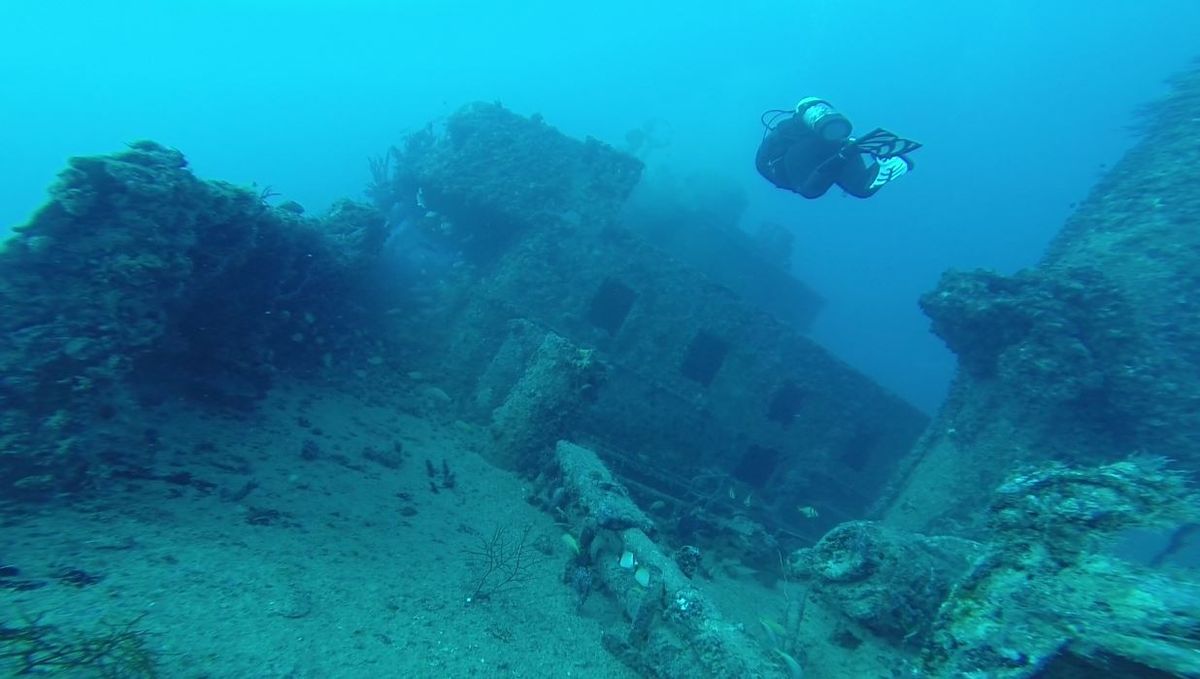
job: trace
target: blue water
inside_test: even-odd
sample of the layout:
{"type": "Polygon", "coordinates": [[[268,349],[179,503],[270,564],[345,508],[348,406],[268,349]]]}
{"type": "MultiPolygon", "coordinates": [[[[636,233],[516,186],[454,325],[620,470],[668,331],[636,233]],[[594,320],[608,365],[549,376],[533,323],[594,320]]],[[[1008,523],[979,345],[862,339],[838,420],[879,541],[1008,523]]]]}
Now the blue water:
{"type": "Polygon", "coordinates": [[[1126,128],[1135,109],[1164,91],[1161,81],[1196,56],[1200,3],[1190,0],[1079,2],[696,2],[515,3],[467,2],[92,1],[32,2],[6,0],[0,15],[0,226],[24,222],[67,156],[115,151],[128,141],[147,137],[184,150],[201,176],[269,186],[317,211],[341,195],[359,196],[368,177],[365,160],[427,122],[473,100],[498,100],[520,113],[538,113],[569,134],[622,143],[628,130],[655,120],[669,145],[650,161],[718,173],[742,185],[750,199],[745,226],[770,218],[797,231],[796,272],[829,300],[812,334],[833,351],[926,410],[938,406],[954,361],[928,329],[915,301],[946,268],[991,267],[1007,272],[1032,264],[1078,200],[1132,142],[1126,128]],[[759,113],[814,93],[832,101],[864,131],[880,125],[923,142],[914,174],[866,202],[831,194],[812,202],[774,188],[755,175],[752,160],[760,136],[759,113]]]}

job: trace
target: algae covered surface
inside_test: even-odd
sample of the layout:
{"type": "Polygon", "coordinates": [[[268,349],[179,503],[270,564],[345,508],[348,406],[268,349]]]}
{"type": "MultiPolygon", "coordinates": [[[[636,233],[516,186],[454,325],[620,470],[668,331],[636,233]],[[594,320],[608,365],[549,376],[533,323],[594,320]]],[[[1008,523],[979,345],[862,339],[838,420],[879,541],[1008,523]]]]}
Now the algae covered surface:
{"type": "Polygon", "coordinates": [[[1142,142],[1097,185],[1038,266],[1010,275],[952,270],[919,302],[960,364],[951,396],[932,419],[839,360],[803,332],[820,300],[787,270],[778,229],[736,234],[738,196],[701,211],[684,188],[641,184],[645,164],[631,153],[490,103],[470,103],[371,160],[367,200],[341,200],[317,216],[270,190],[197,177],[181,151],[149,140],[67,163],[43,207],[6,242],[0,260],[0,671],[14,676],[339,677],[1142,677],[1200,676],[1197,502],[1197,260],[1194,144],[1163,152],[1162,138],[1198,140],[1197,71],[1189,72],[1148,116],[1142,142]],[[785,314],[744,276],[758,267],[794,305],[785,314]],[[679,245],[687,229],[723,234],[724,254],[679,245]]]}

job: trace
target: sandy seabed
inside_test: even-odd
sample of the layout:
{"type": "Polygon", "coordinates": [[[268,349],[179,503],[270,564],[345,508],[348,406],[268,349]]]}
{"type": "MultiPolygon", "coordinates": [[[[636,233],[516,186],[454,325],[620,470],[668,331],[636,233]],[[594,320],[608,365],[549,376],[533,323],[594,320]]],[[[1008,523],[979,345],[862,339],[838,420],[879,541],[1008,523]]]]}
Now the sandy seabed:
{"type": "Polygon", "coordinates": [[[345,392],[280,387],[248,418],[202,414],[189,408],[163,409],[148,416],[156,444],[150,479],[119,480],[99,498],[4,511],[0,560],[20,570],[9,582],[37,588],[0,587],[0,606],[37,622],[79,632],[135,622],[160,660],[162,677],[629,677],[634,675],[604,650],[599,639],[608,622],[603,601],[579,603],[562,581],[567,549],[553,520],[526,503],[522,480],[487,463],[471,444],[485,435],[461,423],[445,425],[364,402],[345,392]],[[483,602],[467,603],[477,572],[466,554],[501,527],[514,533],[527,526],[538,560],[526,581],[483,602]],[[455,477],[454,488],[440,488],[443,459],[455,477]],[[89,585],[64,575],[72,571],[100,579],[89,585]],[[432,462],[438,474],[430,479],[425,460],[432,462]],[[404,461],[394,466],[398,444],[404,461]]]}

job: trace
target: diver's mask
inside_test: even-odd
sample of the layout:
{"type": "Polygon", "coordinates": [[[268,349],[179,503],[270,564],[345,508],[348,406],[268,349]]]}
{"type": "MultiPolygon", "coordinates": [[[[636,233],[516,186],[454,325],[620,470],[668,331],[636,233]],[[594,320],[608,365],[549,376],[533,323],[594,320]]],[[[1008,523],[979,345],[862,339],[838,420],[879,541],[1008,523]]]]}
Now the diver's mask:
{"type": "Polygon", "coordinates": [[[801,100],[796,106],[796,113],[808,127],[825,140],[833,142],[842,142],[849,138],[853,126],[846,117],[837,111],[825,100],[814,97],[808,97],[801,100]]]}

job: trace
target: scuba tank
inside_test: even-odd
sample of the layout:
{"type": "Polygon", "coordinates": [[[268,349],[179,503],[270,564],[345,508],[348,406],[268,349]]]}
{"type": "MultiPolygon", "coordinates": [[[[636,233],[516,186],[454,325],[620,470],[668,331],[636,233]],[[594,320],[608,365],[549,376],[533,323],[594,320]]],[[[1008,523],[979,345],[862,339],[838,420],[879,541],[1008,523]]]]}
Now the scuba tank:
{"type": "Polygon", "coordinates": [[[846,117],[837,111],[825,100],[815,97],[806,97],[796,104],[795,113],[804,123],[808,127],[823,139],[833,142],[847,140],[852,130],[852,125],[846,117]]]}

